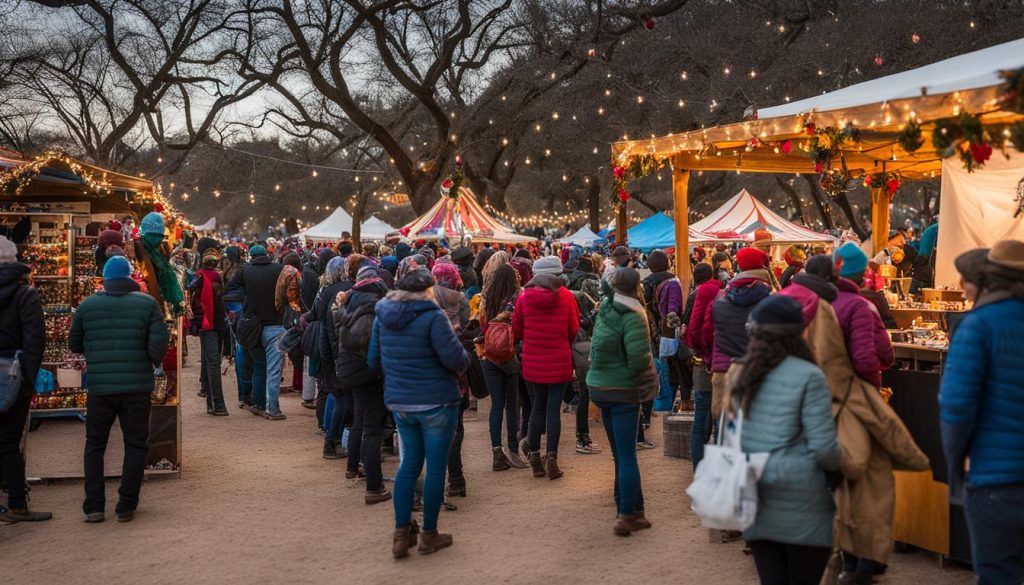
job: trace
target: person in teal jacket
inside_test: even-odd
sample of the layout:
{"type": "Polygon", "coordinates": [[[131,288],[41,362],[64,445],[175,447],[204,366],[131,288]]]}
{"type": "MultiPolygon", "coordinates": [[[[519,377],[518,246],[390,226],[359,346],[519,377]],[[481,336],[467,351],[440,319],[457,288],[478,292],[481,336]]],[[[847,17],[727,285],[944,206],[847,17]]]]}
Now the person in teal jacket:
{"type": "Polygon", "coordinates": [[[169,337],[161,308],[153,297],[141,292],[132,277],[133,269],[126,258],[119,256],[108,259],[103,271],[104,289],[84,300],[74,314],[69,335],[69,347],[72,352],[84,354],[88,370],[85,460],[85,498],[83,509],[87,522],[103,522],[105,509],[104,476],[104,455],[114,419],[119,419],[124,441],[124,462],[118,502],[115,511],[119,522],[131,520],[138,505],[148,449],[150,402],[154,383],[154,367],[161,364],[168,349],[169,337]]]}
{"type": "Polygon", "coordinates": [[[616,466],[614,493],[618,514],[613,530],[616,535],[629,536],[632,532],[652,526],[645,516],[640,474],[637,458],[637,431],[642,403],[653,399],[659,388],[652,355],[648,320],[642,300],[640,273],[631,268],[619,268],[603,284],[607,294],[599,309],[591,342],[591,366],[586,379],[592,401],[599,408],[616,466]]]}
{"type": "Polygon", "coordinates": [[[963,498],[970,534],[974,569],[981,584],[1024,584],[1024,410],[1024,295],[1024,242],[1006,239],[991,248],[967,251],[955,260],[967,298],[974,302],[974,308],[964,316],[953,331],[942,377],[939,398],[943,445],[949,469],[948,484],[952,498],[963,498]]]}
{"type": "Polygon", "coordinates": [[[758,509],[755,523],[743,533],[750,547],[762,583],[818,583],[827,565],[833,542],[832,529],[835,507],[825,475],[840,470],[841,457],[831,406],[831,394],[825,378],[803,338],[804,322],[800,303],[788,296],[774,295],[760,302],[748,318],[749,343],[747,351],[727,377],[728,403],[734,412],[743,408],[744,417],[741,438],[742,450],[747,453],[770,453],[764,471],[758,482],[758,509]]]}

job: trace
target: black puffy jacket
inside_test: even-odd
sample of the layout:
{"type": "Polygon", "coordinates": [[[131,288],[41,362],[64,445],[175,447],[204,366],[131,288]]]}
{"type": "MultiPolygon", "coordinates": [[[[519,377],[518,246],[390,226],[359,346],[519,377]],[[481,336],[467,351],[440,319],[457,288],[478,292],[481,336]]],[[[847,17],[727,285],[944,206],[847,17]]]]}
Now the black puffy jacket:
{"type": "Polygon", "coordinates": [[[350,289],[353,283],[347,280],[336,282],[320,290],[317,295],[312,309],[307,315],[307,321],[311,323],[315,321],[320,322],[319,349],[321,358],[320,363],[320,379],[329,391],[337,391],[341,389],[339,378],[335,370],[335,358],[334,345],[331,338],[334,328],[334,323],[331,308],[337,294],[350,289]]]}
{"type": "Polygon", "coordinates": [[[45,345],[45,323],[41,301],[37,291],[25,282],[25,277],[30,271],[28,266],[18,263],[0,263],[0,356],[13,357],[18,350],[22,352],[19,358],[21,364],[24,381],[21,392],[31,392],[42,361],[45,345]]]}
{"type": "MultiPolygon", "coordinates": [[[[338,381],[341,389],[356,388],[377,382],[380,378],[379,373],[370,369],[367,363],[365,354],[360,354],[344,350],[340,345],[339,318],[334,318],[329,333],[330,341],[335,358],[334,366],[338,381]]],[[[345,307],[334,312],[350,313],[367,304],[374,305],[387,294],[388,288],[381,282],[376,282],[353,288],[345,307]]]]}
{"type": "Polygon", "coordinates": [[[243,311],[247,314],[254,313],[258,315],[263,326],[280,326],[283,322],[283,311],[278,311],[275,304],[276,285],[279,275],[283,269],[283,265],[272,261],[269,256],[257,256],[248,265],[240,266],[228,286],[229,291],[244,289],[245,298],[243,311]]]}

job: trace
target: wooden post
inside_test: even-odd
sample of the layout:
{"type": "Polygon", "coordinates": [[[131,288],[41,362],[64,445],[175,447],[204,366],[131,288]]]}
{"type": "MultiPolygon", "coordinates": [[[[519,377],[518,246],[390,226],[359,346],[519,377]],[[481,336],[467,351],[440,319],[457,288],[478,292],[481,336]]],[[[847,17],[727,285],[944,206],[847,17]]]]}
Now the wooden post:
{"type": "Polygon", "coordinates": [[[876,186],[873,185],[870,191],[872,207],[872,234],[871,234],[873,254],[876,255],[884,249],[888,241],[888,233],[890,229],[890,206],[891,200],[887,191],[884,185],[876,186]]]}
{"type": "Polygon", "coordinates": [[[616,246],[624,244],[628,244],[627,237],[628,222],[627,203],[624,202],[616,207],[616,232],[615,241],[616,246]]]}
{"type": "Polygon", "coordinates": [[[675,228],[675,272],[680,281],[684,296],[688,294],[692,276],[689,255],[688,186],[690,175],[690,171],[681,168],[679,164],[673,163],[673,201],[675,228]]]}

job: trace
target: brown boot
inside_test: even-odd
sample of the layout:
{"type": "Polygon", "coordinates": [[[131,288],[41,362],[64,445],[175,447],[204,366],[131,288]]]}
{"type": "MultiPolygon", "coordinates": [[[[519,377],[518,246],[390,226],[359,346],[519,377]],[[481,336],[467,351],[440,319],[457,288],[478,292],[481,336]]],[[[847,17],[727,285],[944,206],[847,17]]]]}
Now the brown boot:
{"type": "Polygon", "coordinates": [[[510,469],[512,465],[502,448],[501,446],[492,448],[493,454],[493,463],[492,467],[493,471],[502,471],[510,469]]]}
{"type": "Polygon", "coordinates": [[[546,471],[549,479],[554,480],[559,478],[564,475],[558,466],[557,461],[557,453],[548,453],[545,459],[546,471]]]}
{"type": "Polygon", "coordinates": [[[452,546],[453,540],[452,535],[439,533],[435,530],[431,531],[424,530],[421,535],[418,549],[418,553],[423,555],[432,553],[442,548],[452,546]]]}
{"type": "Polygon", "coordinates": [[[394,559],[401,558],[408,555],[408,550],[417,545],[417,535],[419,532],[418,524],[413,520],[409,525],[395,530],[393,541],[393,547],[392,551],[394,559]]]}
{"type": "Polygon", "coordinates": [[[645,526],[637,520],[637,516],[633,515],[620,515],[613,527],[613,532],[619,536],[630,536],[634,531],[649,527],[649,523],[645,526]]]}
{"type": "Polygon", "coordinates": [[[637,527],[633,530],[640,530],[650,528],[653,524],[646,518],[643,510],[637,510],[635,516],[635,522],[637,527]]]}
{"type": "Polygon", "coordinates": [[[534,477],[545,477],[546,473],[545,467],[539,452],[535,451],[530,453],[529,458],[529,462],[532,468],[534,477]]]}

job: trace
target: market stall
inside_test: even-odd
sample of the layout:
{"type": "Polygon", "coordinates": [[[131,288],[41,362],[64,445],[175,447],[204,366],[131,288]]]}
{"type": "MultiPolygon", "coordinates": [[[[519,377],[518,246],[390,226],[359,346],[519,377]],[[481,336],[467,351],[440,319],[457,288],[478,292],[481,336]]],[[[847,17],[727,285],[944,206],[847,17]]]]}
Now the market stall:
{"type": "MultiPolygon", "coordinates": [[[[860,183],[870,189],[872,202],[872,248],[877,254],[887,246],[891,203],[905,181],[943,177],[943,218],[939,230],[939,267],[970,247],[989,245],[1004,237],[1020,237],[1024,194],[1019,190],[961,189],[954,184],[964,178],[986,182],[1005,165],[998,159],[1007,154],[1011,165],[1024,149],[1024,38],[807,99],[757,111],[744,121],[695,131],[616,143],[612,148],[613,173],[624,205],[628,198],[624,185],[670,164],[676,214],[677,248],[688,246],[688,185],[691,171],[714,171],[813,174],[828,197],[838,197],[860,183]]],[[[909,287],[897,282],[890,304],[900,311],[904,327],[893,333],[901,359],[899,368],[886,376],[893,389],[892,405],[930,457],[932,473],[897,473],[897,504],[894,528],[896,539],[963,560],[966,534],[960,505],[948,500],[940,448],[937,397],[945,339],[959,311],[942,303],[963,303],[959,291],[934,289],[918,299],[906,296],[909,287]]],[[[940,270],[939,285],[953,285],[952,273],[940,270]]],[[[689,283],[688,265],[682,264],[680,278],[689,283]]]]}
{"type": "MultiPolygon", "coordinates": [[[[343,207],[338,206],[321,222],[300,232],[299,236],[303,241],[328,242],[336,242],[341,240],[343,232],[353,232],[353,218],[343,207]]],[[[394,228],[378,218],[372,216],[361,224],[361,234],[360,239],[364,241],[383,240],[385,235],[389,232],[394,231],[394,228]]]]}
{"type": "MultiPolygon", "coordinates": [[[[83,444],[88,372],[83,357],[69,351],[67,337],[74,311],[80,302],[99,288],[102,281],[97,272],[95,253],[99,231],[114,219],[128,227],[156,205],[165,205],[150,181],[104,170],[52,151],[34,159],[0,148],[0,232],[16,243],[20,259],[32,268],[31,280],[43,299],[46,333],[43,369],[53,375],[41,375],[30,409],[30,432],[26,444],[28,476],[42,479],[82,477],[80,453],[83,444]],[[59,419],[72,419],[71,425],[59,419]]],[[[181,365],[181,319],[166,315],[171,341],[169,352],[158,373],[152,398],[150,448],[146,463],[148,473],[179,473],[181,462],[180,380],[177,374],[181,365]]],[[[140,270],[145,270],[129,244],[124,251],[140,270]]]]}
{"type": "MultiPolygon", "coordinates": [[[[633,226],[627,230],[627,240],[629,247],[649,252],[655,249],[662,249],[675,248],[675,221],[665,213],[656,213],[633,226]]],[[[714,242],[713,238],[698,231],[695,227],[690,227],[689,242],[692,246],[714,242]]]]}
{"type": "Polygon", "coordinates": [[[407,238],[432,240],[443,239],[453,240],[469,237],[473,242],[486,243],[523,243],[537,241],[532,237],[518,234],[494,218],[481,207],[471,190],[465,187],[449,189],[442,187],[442,194],[438,201],[424,214],[398,230],[407,238]]]}
{"type": "Polygon", "coordinates": [[[802,244],[820,244],[835,245],[836,239],[828,234],[818,232],[784,219],[744,189],[703,219],[693,224],[690,228],[720,241],[753,243],[756,230],[766,230],[772,237],[772,243],[779,245],[802,244]]]}
{"type": "Polygon", "coordinates": [[[605,242],[606,240],[592,231],[588,225],[584,225],[575,232],[560,239],[559,242],[564,245],[578,245],[584,247],[589,247],[599,243],[605,242]]]}

